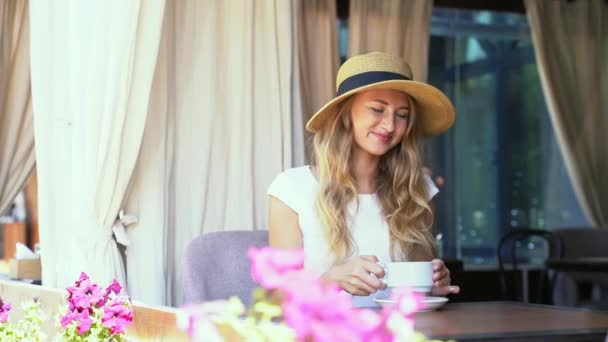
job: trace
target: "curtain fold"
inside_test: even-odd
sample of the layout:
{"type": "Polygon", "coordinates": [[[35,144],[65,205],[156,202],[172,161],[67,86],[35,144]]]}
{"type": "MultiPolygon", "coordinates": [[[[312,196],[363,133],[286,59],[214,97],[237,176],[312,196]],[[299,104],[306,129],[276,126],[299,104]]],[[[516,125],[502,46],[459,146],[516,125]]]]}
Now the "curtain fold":
{"type": "Polygon", "coordinates": [[[123,228],[135,219],[129,215],[118,215],[123,204],[139,152],[148,113],[148,103],[157,56],[165,1],[127,1],[115,0],[96,3],[59,0],[50,2],[42,1],[32,2],[30,7],[31,29],[31,72],[39,189],[39,218],[44,286],[63,287],[73,282],[81,271],[87,272],[97,283],[108,283],[113,277],[125,284],[124,266],[116,243],[129,244],[123,228]]]}
{"type": "Polygon", "coordinates": [[[0,5],[0,216],[6,212],[11,206],[15,197],[23,187],[35,164],[34,134],[31,101],[29,54],[29,14],[27,1],[2,1],[0,5]]]}
{"type": "MultiPolygon", "coordinates": [[[[299,59],[299,83],[301,87],[302,127],[314,114],[318,110],[335,95],[335,81],[339,64],[339,58],[337,24],[336,2],[323,0],[301,0],[296,2],[298,12],[295,19],[297,23],[297,55],[299,59]]],[[[305,141],[309,142],[311,138],[310,134],[305,131],[305,141]]],[[[307,147],[307,156],[310,154],[307,147]]]]}
{"type": "Polygon", "coordinates": [[[606,154],[605,134],[608,130],[608,3],[604,1],[570,1],[564,0],[548,1],[526,0],[525,4],[542,85],[551,120],[569,175],[582,208],[590,222],[596,227],[608,227],[608,180],[605,176],[608,172],[608,161],[606,154]]]}
{"type": "Polygon", "coordinates": [[[428,68],[428,53],[430,37],[430,23],[433,4],[433,0],[410,0],[406,1],[398,0],[350,0],[349,27],[349,56],[375,51],[379,51],[400,56],[406,59],[412,68],[415,80],[425,82],[427,78],[428,68]]]}
{"type": "Polygon", "coordinates": [[[301,113],[297,80],[298,60],[295,54],[295,6],[291,1],[274,0],[255,2],[235,0],[217,1],[207,0],[167,1],[164,26],[149,108],[149,118],[144,135],[141,153],[135,171],[133,186],[126,204],[126,211],[138,214],[139,222],[127,231],[131,241],[127,255],[127,271],[130,284],[147,284],[129,289],[134,299],[154,304],[179,305],[182,301],[181,278],[186,247],[191,240],[200,234],[214,231],[240,229],[245,230],[266,229],[267,215],[267,187],[280,171],[298,162],[296,152],[302,157],[303,145],[296,138],[302,135],[301,113]]]}

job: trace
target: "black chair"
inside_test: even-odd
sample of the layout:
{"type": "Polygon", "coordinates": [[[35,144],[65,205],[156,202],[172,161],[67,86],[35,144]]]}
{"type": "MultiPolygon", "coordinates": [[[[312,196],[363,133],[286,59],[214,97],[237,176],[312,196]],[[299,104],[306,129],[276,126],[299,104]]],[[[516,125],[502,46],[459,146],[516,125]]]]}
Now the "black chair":
{"type": "MultiPolygon", "coordinates": [[[[546,242],[549,249],[549,258],[561,255],[561,241],[554,236],[552,232],[545,230],[525,228],[519,228],[511,231],[504,235],[498,243],[497,254],[499,269],[499,277],[501,294],[503,300],[508,300],[515,299],[519,301],[523,301],[523,293],[521,293],[519,286],[513,286],[513,291],[508,290],[504,256],[505,254],[505,248],[510,247],[508,258],[512,265],[512,273],[517,277],[518,268],[517,243],[528,239],[532,237],[537,237],[541,238],[546,242]]],[[[544,268],[540,273],[537,292],[538,299],[542,302],[543,298],[544,281],[547,280],[552,293],[553,283],[544,268]]],[[[549,303],[552,300],[547,295],[549,303]]]]}

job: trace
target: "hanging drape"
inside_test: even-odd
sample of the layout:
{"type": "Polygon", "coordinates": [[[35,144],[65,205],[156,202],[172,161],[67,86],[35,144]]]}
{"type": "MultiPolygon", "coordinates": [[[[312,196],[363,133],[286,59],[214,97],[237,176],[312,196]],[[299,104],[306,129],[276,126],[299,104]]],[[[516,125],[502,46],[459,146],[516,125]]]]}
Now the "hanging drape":
{"type": "Polygon", "coordinates": [[[115,278],[124,283],[125,279],[123,262],[116,243],[128,244],[123,227],[133,219],[129,214],[119,214],[123,204],[139,152],[148,113],[148,101],[157,58],[165,1],[114,0],[98,2],[58,0],[54,1],[33,1],[30,8],[31,28],[31,69],[39,193],[39,218],[42,255],[43,285],[55,287],[63,287],[74,281],[82,270],[87,272],[93,280],[103,284],[115,278]]]}
{"type": "Polygon", "coordinates": [[[430,23],[433,4],[433,0],[350,0],[349,27],[349,56],[375,51],[379,51],[400,56],[406,59],[412,68],[415,80],[425,82],[427,78],[428,58],[428,52],[430,37],[430,23]]]}
{"type": "MultiPolygon", "coordinates": [[[[297,30],[297,53],[299,60],[302,110],[302,123],[304,126],[310,117],[335,95],[335,81],[339,62],[338,37],[336,21],[336,1],[316,0],[302,0],[296,2],[298,6],[298,13],[295,19],[298,23],[297,30]]],[[[310,145],[311,136],[305,133],[305,139],[310,145]]]]}
{"type": "Polygon", "coordinates": [[[132,189],[126,205],[127,211],[138,214],[139,222],[127,230],[131,243],[127,250],[127,269],[129,284],[147,284],[143,286],[130,286],[130,293],[136,299],[149,303],[178,305],[181,301],[181,278],[186,246],[195,236],[212,231],[240,229],[247,230],[266,229],[268,196],[265,191],[274,177],[283,169],[303,162],[302,123],[297,76],[298,69],[295,42],[295,4],[282,0],[254,2],[236,0],[216,1],[189,0],[167,2],[163,32],[150,101],[149,115],[132,189]]]}
{"type": "Polygon", "coordinates": [[[560,0],[550,1],[526,0],[525,4],[544,94],[551,120],[569,175],[582,208],[590,222],[597,227],[608,227],[608,177],[608,164],[605,135],[608,130],[608,3],[604,1],[574,1],[560,0]]]}
{"type": "Polygon", "coordinates": [[[30,49],[28,1],[1,1],[0,6],[0,216],[4,214],[11,206],[15,197],[22,188],[35,163],[35,156],[33,123],[31,101],[29,53],[30,49]]]}

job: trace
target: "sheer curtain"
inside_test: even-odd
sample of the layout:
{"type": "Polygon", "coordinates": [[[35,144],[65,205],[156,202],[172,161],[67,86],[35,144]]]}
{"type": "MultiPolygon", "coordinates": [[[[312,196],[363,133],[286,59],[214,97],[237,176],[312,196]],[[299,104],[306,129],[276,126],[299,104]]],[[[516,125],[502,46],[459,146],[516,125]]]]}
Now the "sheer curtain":
{"type": "Polygon", "coordinates": [[[303,156],[301,108],[299,110],[298,60],[295,54],[296,3],[281,0],[254,2],[236,0],[216,1],[189,0],[167,2],[163,33],[150,102],[149,118],[145,131],[140,157],[135,172],[133,187],[126,205],[127,211],[137,213],[140,221],[127,231],[131,241],[127,253],[127,268],[131,296],[148,303],[179,305],[182,301],[181,278],[186,246],[195,237],[203,233],[224,230],[241,229],[245,230],[266,229],[267,215],[267,187],[280,171],[302,161],[295,156],[303,156]]]}
{"type": "Polygon", "coordinates": [[[552,123],[573,185],[580,203],[590,222],[597,227],[608,227],[608,180],[605,176],[608,172],[608,163],[605,136],[608,129],[608,3],[604,1],[569,1],[565,0],[553,1],[526,0],[525,4],[531,31],[544,94],[549,110],[552,123]]]}
{"type": "Polygon", "coordinates": [[[79,272],[85,271],[97,282],[106,283],[115,278],[124,283],[125,279],[123,263],[115,240],[122,244],[129,244],[123,228],[133,217],[119,215],[140,148],[148,111],[148,102],[157,56],[165,1],[127,1],[117,0],[97,2],[59,1],[32,1],[30,10],[31,26],[31,72],[39,189],[39,219],[42,254],[43,282],[46,286],[63,287],[75,280],[79,272]]]}
{"type": "Polygon", "coordinates": [[[349,27],[349,56],[375,51],[385,52],[400,56],[406,59],[412,68],[415,80],[424,82],[427,78],[428,54],[428,49],[430,37],[430,23],[433,4],[433,0],[411,0],[407,1],[397,0],[350,0],[349,27]]]}
{"type": "Polygon", "coordinates": [[[0,215],[9,209],[15,197],[22,188],[35,163],[33,122],[31,104],[29,53],[29,17],[27,1],[2,1],[0,5],[0,215]]]}

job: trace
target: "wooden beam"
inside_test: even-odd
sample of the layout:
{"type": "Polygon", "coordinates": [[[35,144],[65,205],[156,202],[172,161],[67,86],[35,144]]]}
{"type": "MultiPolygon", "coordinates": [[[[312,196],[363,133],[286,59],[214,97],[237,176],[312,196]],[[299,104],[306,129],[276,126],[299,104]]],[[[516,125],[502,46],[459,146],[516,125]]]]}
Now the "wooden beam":
{"type": "Polygon", "coordinates": [[[525,14],[525,8],[523,0],[501,0],[497,1],[479,0],[434,0],[434,6],[439,7],[444,7],[474,10],[485,10],[503,12],[512,12],[525,14]]]}

